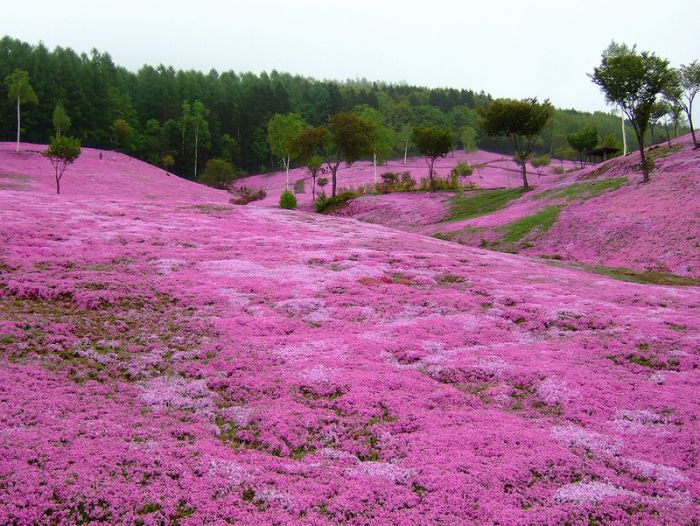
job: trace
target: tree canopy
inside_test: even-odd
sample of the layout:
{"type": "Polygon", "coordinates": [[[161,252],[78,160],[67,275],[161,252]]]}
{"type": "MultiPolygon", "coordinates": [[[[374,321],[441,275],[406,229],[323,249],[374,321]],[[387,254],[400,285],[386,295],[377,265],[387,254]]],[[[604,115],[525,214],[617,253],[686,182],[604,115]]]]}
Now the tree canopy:
{"type": "Polygon", "coordinates": [[[567,137],[567,141],[576,152],[578,152],[580,162],[583,163],[584,156],[586,152],[596,147],[598,143],[598,133],[596,127],[591,127],[582,130],[576,133],[568,134],[567,137]]]}
{"type": "Polygon", "coordinates": [[[57,194],[60,194],[60,183],[66,169],[70,165],[79,157],[81,150],[79,141],[73,138],[65,136],[54,137],[51,141],[46,151],[41,153],[50,161],[54,168],[57,194]]]}
{"type": "Polygon", "coordinates": [[[286,190],[289,186],[289,171],[291,159],[296,157],[297,153],[294,147],[294,141],[306,124],[299,114],[290,113],[285,115],[279,114],[274,115],[270,120],[268,124],[267,137],[270,147],[271,153],[282,160],[286,173],[286,190]]]}
{"type": "Polygon", "coordinates": [[[554,109],[547,99],[541,103],[535,97],[521,100],[505,99],[497,99],[479,110],[480,120],[479,124],[486,134],[507,137],[511,142],[515,150],[515,161],[520,163],[524,189],[529,190],[526,171],[526,164],[533,151],[534,143],[553,115],[554,109]]]}
{"type": "Polygon", "coordinates": [[[600,87],[609,103],[619,106],[632,124],[637,139],[644,181],[648,182],[650,170],[644,152],[644,135],[648,128],[653,108],[658,96],[670,89],[677,81],[668,61],[646,51],[639,52],[634,48],[625,47],[621,51],[613,54],[603,53],[601,63],[591,75],[592,81],[600,87]]]}
{"type": "Polygon", "coordinates": [[[452,134],[448,129],[438,126],[431,126],[427,127],[418,127],[413,130],[412,139],[419,151],[425,158],[429,168],[429,178],[431,191],[435,191],[434,170],[434,163],[436,159],[447,155],[452,145],[452,134]]]}

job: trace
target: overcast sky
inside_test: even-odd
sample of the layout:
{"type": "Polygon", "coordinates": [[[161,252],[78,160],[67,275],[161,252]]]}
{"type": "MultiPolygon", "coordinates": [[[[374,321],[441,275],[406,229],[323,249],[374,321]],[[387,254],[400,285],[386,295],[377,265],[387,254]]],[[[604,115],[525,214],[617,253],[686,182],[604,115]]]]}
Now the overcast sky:
{"type": "Polygon", "coordinates": [[[273,69],[323,79],[367,78],[371,80],[483,90],[497,97],[549,97],[557,107],[607,111],[602,95],[586,76],[600,60],[600,53],[612,39],[653,51],[677,65],[700,58],[700,0],[633,1],[607,0],[482,0],[474,3],[466,0],[189,0],[110,0],[41,0],[7,1],[1,12],[0,33],[32,43],[42,41],[51,48],[58,45],[82,52],[94,48],[109,52],[116,63],[134,71],[144,64],[164,64],[186,69],[259,72],[273,69]]]}

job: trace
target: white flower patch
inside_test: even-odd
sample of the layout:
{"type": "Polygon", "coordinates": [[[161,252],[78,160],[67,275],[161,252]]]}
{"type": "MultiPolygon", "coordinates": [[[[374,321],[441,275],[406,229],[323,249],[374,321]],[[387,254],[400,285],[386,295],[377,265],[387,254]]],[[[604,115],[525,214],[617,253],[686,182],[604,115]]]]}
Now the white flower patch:
{"type": "Polygon", "coordinates": [[[538,397],[546,404],[549,405],[563,404],[569,401],[577,394],[576,391],[569,389],[565,381],[554,378],[548,378],[539,383],[536,389],[538,397]]]}
{"type": "Polygon", "coordinates": [[[239,427],[244,427],[249,424],[253,414],[252,410],[246,407],[240,406],[233,406],[220,410],[219,413],[224,419],[233,423],[239,427]]]}
{"type": "Polygon", "coordinates": [[[632,467],[636,470],[638,474],[644,477],[667,483],[678,483],[688,481],[687,477],[677,468],[662,465],[640,460],[630,460],[629,462],[632,467]]]}
{"type": "Polygon", "coordinates": [[[566,485],[558,489],[555,495],[555,499],[562,502],[574,502],[578,503],[591,502],[599,502],[607,498],[626,496],[637,496],[637,493],[619,488],[607,483],[599,482],[592,482],[588,483],[576,483],[566,485]]]}
{"type": "Polygon", "coordinates": [[[185,265],[185,261],[180,259],[158,259],[149,262],[156,268],[156,272],[160,275],[168,275],[179,270],[181,266],[185,265]]]}
{"type": "Polygon", "coordinates": [[[400,467],[394,464],[383,462],[362,462],[355,468],[347,471],[352,476],[363,475],[385,480],[398,484],[404,484],[409,481],[413,475],[412,471],[400,467]]]}
{"type": "Polygon", "coordinates": [[[221,476],[229,480],[231,483],[236,485],[244,482],[247,474],[245,470],[238,463],[228,460],[211,460],[209,466],[209,475],[212,476],[216,475],[221,476]]]}
{"type": "Polygon", "coordinates": [[[636,433],[650,429],[665,426],[668,422],[664,417],[648,410],[618,410],[612,423],[612,425],[615,429],[626,433],[636,433]]]}
{"type": "Polygon", "coordinates": [[[162,409],[187,409],[209,415],[213,413],[214,403],[211,392],[206,385],[206,380],[189,380],[179,377],[166,376],[152,379],[146,382],[140,395],[141,401],[149,406],[162,409]]]}
{"type": "Polygon", "coordinates": [[[581,448],[593,452],[607,454],[615,456],[619,455],[622,448],[622,442],[618,439],[599,433],[573,426],[562,426],[552,428],[553,438],[562,445],[572,448],[581,448]]]}
{"type": "Polygon", "coordinates": [[[288,511],[292,511],[294,508],[294,500],[291,494],[274,489],[268,488],[264,488],[256,491],[255,496],[255,501],[258,502],[266,503],[280,507],[288,511]]]}

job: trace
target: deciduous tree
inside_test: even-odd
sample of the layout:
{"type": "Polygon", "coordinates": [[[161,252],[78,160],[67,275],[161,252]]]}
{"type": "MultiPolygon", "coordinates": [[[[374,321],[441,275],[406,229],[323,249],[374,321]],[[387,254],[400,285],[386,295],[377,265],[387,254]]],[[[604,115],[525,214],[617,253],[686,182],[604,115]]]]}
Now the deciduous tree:
{"type": "Polygon", "coordinates": [[[306,122],[297,114],[291,113],[286,115],[278,114],[274,115],[270,120],[268,124],[267,136],[272,154],[278,157],[282,160],[286,175],[285,189],[289,190],[289,172],[291,159],[296,157],[297,152],[294,147],[294,140],[306,126],[306,122]]]}
{"type": "Polygon", "coordinates": [[[531,155],[535,142],[554,113],[554,107],[546,100],[541,103],[535,97],[521,100],[503,99],[496,99],[487,106],[479,108],[480,126],[488,135],[505,136],[509,138],[515,150],[515,160],[521,167],[523,187],[526,191],[530,189],[527,178],[527,161],[531,155]]]}
{"type": "Polygon", "coordinates": [[[28,103],[38,104],[38,98],[29,82],[29,77],[28,72],[20,69],[14,69],[16,70],[5,78],[5,83],[8,89],[8,96],[11,100],[16,101],[17,125],[17,137],[16,152],[19,152],[21,127],[21,104],[28,103]]]}
{"type": "Polygon", "coordinates": [[[676,82],[676,77],[670,68],[667,60],[660,58],[653,53],[627,48],[621,52],[613,54],[603,54],[600,66],[596,67],[591,77],[593,82],[600,87],[609,103],[619,106],[633,126],[638,143],[644,182],[648,182],[650,171],[644,151],[644,135],[649,126],[650,118],[656,98],[676,82]]]}
{"type": "Polygon", "coordinates": [[[696,60],[689,64],[680,66],[674,73],[676,80],[676,87],[668,90],[671,99],[682,108],[687,117],[693,141],[695,147],[700,147],[695,132],[692,120],[692,112],[694,99],[700,91],[700,63],[696,60]]]}
{"type": "Polygon", "coordinates": [[[596,127],[589,127],[578,132],[569,134],[567,136],[567,141],[572,148],[578,153],[579,161],[582,167],[584,158],[586,152],[596,147],[598,140],[598,133],[596,127]]]}
{"type": "Polygon", "coordinates": [[[64,106],[59,102],[55,107],[53,112],[52,121],[57,138],[66,133],[70,127],[71,121],[65,110],[64,106]]]}
{"type": "Polygon", "coordinates": [[[62,136],[53,138],[47,150],[41,153],[52,163],[55,173],[56,186],[57,194],[60,194],[60,182],[67,167],[71,164],[79,157],[81,150],[79,141],[70,137],[62,136]]]}
{"type": "Polygon", "coordinates": [[[315,155],[321,157],[331,173],[332,196],[336,196],[337,184],[337,171],[341,163],[344,162],[350,165],[367,155],[371,154],[371,138],[372,130],[370,125],[358,115],[347,112],[341,112],[330,117],[327,125],[316,127],[309,127],[305,129],[295,138],[293,147],[299,158],[306,160],[315,155]]]}
{"type": "Polygon", "coordinates": [[[374,180],[375,186],[378,182],[377,163],[386,161],[391,155],[393,138],[391,132],[385,125],[382,115],[376,110],[364,104],[356,110],[360,116],[370,127],[370,148],[373,158],[373,166],[374,180]]]}
{"type": "Polygon", "coordinates": [[[436,159],[447,155],[452,145],[452,134],[448,129],[437,126],[428,126],[430,127],[415,128],[413,131],[412,140],[420,152],[425,158],[429,168],[429,179],[431,192],[435,191],[434,172],[434,164],[436,159]]]}

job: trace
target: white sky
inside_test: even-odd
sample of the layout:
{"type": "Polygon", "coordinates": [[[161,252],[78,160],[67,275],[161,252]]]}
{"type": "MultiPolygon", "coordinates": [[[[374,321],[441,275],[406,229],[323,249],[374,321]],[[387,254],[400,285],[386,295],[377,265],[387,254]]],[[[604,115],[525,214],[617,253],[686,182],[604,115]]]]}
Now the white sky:
{"type": "Polygon", "coordinates": [[[588,0],[584,1],[546,0],[427,0],[227,0],[120,0],[40,0],[6,1],[0,19],[0,33],[32,43],[43,41],[49,48],[59,45],[81,52],[96,48],[110,53],[115,63],[136,71],[142,64],[164,64],[185,69],[251,71],[257,73],[273,69],[323,79],[365,78],[372,80],[482,90],[498,97],[549,97],[557,107],[607,111],[602,95],[586,76],[600,60],[600,53],[612,39],[655,52],[676,66],[700,58],[700,0],[588,0]]]}

